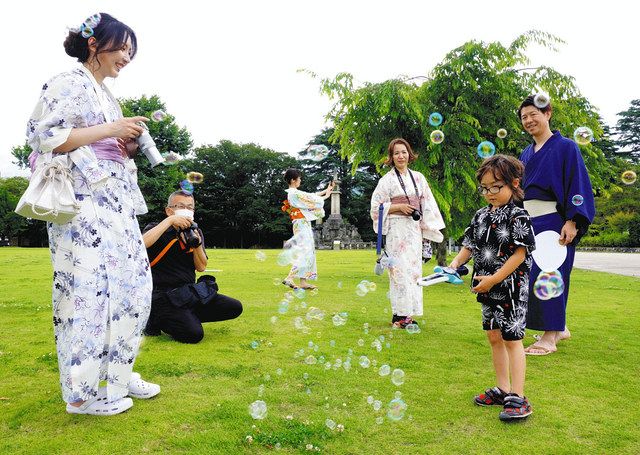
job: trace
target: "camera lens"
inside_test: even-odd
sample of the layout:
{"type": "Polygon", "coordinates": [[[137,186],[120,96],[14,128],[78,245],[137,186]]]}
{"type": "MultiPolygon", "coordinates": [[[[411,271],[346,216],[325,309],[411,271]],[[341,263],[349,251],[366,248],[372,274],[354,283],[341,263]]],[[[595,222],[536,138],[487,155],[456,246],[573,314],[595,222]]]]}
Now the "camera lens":
{"type": "Polygon", "coordinates": [[[411,215],[413,220],[418,221],[421,219],[421,215],[419,211],[418,210],[414,210],[411,215]]]}

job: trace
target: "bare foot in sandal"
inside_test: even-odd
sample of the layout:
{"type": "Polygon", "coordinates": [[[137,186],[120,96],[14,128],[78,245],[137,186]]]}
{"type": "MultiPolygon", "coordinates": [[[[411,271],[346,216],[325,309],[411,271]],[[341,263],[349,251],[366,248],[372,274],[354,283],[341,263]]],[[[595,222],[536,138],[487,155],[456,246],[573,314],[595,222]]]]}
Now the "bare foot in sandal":
{"type": "Polygon", "coordinates": [[[547,355],[551,353],[558,351],[556,348],[551,348],[543,345],[537,342],[527,347],[524,351],[526,355],[541,356],[547,355]]]}

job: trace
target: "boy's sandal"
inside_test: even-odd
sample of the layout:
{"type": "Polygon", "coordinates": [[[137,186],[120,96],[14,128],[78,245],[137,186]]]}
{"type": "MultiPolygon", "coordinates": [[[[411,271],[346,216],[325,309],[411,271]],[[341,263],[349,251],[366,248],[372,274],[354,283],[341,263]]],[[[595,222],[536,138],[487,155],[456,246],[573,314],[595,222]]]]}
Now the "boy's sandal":
{"type": "Polygon", "coordinates": [[[491,406],[496,405],[503,406],[506,394],[503,390],[496,386],[492,388],[485,390],[485,392],[475,396],[474,399],[474,403],[479,406],[491,406]]]}

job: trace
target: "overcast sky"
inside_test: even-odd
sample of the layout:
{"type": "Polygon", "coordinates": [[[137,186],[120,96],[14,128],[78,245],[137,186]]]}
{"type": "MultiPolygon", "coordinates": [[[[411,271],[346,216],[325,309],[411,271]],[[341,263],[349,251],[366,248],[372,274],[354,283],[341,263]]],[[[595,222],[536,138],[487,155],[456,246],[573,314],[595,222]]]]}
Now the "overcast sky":
{"type": "Polygon", "coordinates": [[[135,29],[139,46],[138,55],[116,80],[106,80],[117,98],[157,94],[166,104],[168,112],[192,134],[195,145],[214,144],[221,139],[253,143],[294,155],[325,125],[324,117],[331,102],[320,94],[318,81],[295,71],[304,67],[326,77],[344,71],[352,73],[357,82],[378,82],[401,75],[426,75],[449,51],[471,39],[507,43],[531,28],[553,33],[567,42],[556,53],[534,46],[530,51],[533,66],[545,64],[574,77],[582,93],[596,106],[609,126],[617,123],[617,113],[627,109],[631,100],[640,98],[640,66],[637,15],[632,2],[613,0],[604,2],[518,1],[351,1],[347,0],[293,1],[268,0],[212,2],[196,1],[61,1],[12,1],[10,12],[5,8],[0,19],[0,35],[3,46],[0,123],[0,176],[25,175],[12,164],[11,147],[24,143],[26,124],[44,82],[57,73],[67,70],[78,64],[65,54],[62,44],[68,27],[79,26],[87,16],[103,10],[135,29]]]}

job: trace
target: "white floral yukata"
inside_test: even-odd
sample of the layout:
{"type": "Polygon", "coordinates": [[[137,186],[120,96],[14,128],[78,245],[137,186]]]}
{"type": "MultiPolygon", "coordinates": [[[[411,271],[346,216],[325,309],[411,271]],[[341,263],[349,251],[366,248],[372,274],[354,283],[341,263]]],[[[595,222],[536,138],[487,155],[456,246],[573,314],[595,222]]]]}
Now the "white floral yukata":
{"type": "MultiPolygon", "coordinates": [[[[47,223],[53,270],[53,319],[63,399],[69,403],[87,400],[97,395],[99,381],[106,380],[108,400],[126,397],[133,366],[150,309],[152,285],[149,263],[136,216],[148,212],[138,186],[135,165],[127,158],[124,164],[115,160],[97,159],[91,145],[69,152],[74,180],[74,188],[81,212],[66,224],[47,223]]],[[[43,86],[39,101],[28,123],[27,137],[34,153],[49,154],[67,140],[72,128],[82,128],[113,121],[123,116],[119,105],[106,87],[100,86],[83,66],[54,77],[43,86]]]]}
{"type": "Polygon", "coordinates": [[[407,199],[393,168],[380,179],[371,199],[371,215],[374,231],[378,233],[379,205],[383,205],[382,235],[386,235],[385,251],[391,259],[389,268],[390,288],[389,295],[394,316],[423,316],[423,298],[422,287],[417,284],[418,279],[422,277],[422,247],[423,239],[442,242],[443,236],[439,230],[445,227],[442,216],[424,175],[418,172],[408,170],[406,174],[401,174],[407,194],[415,207],[419,204],[422,214],[421,221],[414,221],[411,216],[388,212],[392,203],[407,203],[407,199]],[[418,191],[417,195],[409,173],[413,175],[418,191]]]}
{"type": "Polygon", "coordinates": [[[315,251],[315,246],[311,221],[323,218],[325,214],[324,209],[324,199],[316,194],[304,192],[290,187],[287,191],[287,198],[291,207],[299,209],[304,217],[292,220],[293,230],[293,237],[286,243],[296,250],[292,262],[292,267],[287,278],[296,277],[308,280],[317,280],[317,269],[315,251]]]}

